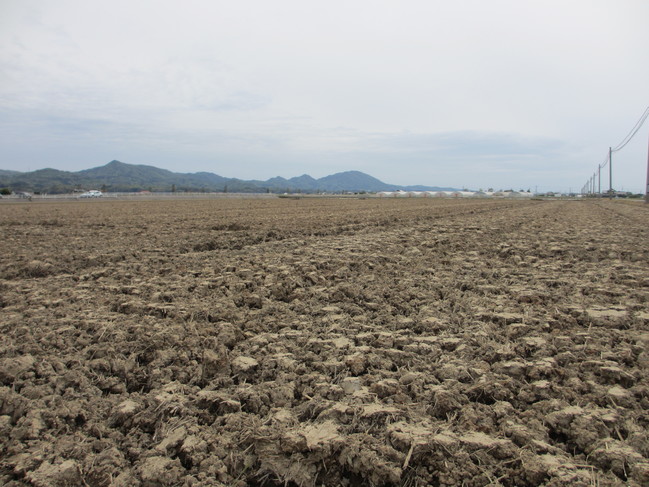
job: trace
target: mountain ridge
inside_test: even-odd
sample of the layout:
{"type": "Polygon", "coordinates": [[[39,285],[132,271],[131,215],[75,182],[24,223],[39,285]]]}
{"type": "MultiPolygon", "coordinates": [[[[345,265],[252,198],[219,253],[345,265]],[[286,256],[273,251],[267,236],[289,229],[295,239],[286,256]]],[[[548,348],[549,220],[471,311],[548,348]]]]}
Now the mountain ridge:
{"type": "Polygon", "coordinates": [[[224,192],[270,192],[274,193],[295,192],[370,192],[404,190],[454,190],[450,188],[420,186],[402,186],[385,183],[367,174],[355,170],[340,172],[317,179],[307,174],[288,179],[278,176],[265,180],[243,180],[235,178],[228,178],[209,172],[179,173],[149,165],[139,164],[130,164],[114,160],[107,164],[74,172],[48,168],[25,172],[0,170],[0,187],[8,188],[14,191],[28,191],[45,193],[67,193],[75,190],[96,189],[115,192],[142,191],[189,191],[224,192]]]}

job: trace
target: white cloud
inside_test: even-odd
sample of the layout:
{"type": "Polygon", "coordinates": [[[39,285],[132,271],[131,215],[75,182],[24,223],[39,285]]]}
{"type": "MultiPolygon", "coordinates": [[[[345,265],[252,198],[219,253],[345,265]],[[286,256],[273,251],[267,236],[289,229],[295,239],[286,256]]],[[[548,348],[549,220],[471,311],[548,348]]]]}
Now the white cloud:
{"type": "MultiPolygon", "coordinates": [[[[528,178],[562,189],[582,185],[603,158],[609,145],[615,145],[629,130],[648,102],[649,71],[644,46],[649,45],[649,33],[644,24],[649,15],[649,4],[643,0],[603,1],[404,1],[304,2],[295,0],[226,2],[190,1],[93,2],[64,0],[49,2],[6,0],[0,6],[0,123],[5,130],[0,142],[9,158],[0,161],[2,168],[24,169],[24,164],[76,169],[123,156],[131,158],[125,162],[159,164],[174,170],[206,170],[238,177],[292,176],[306,172],[319,177],[335,170],[360,169],[393,183],[452,184],[474,171],[478,180],[494,176],[514,182],[528,178]],[[445,168],[430,171],[431,158],[445,168]],[[534,161],[544,168],[540,170],[524,161],[534,161]]],[[[619,183],[640,190],[647,149],[635,141],[618,158],[619,183]]]]}

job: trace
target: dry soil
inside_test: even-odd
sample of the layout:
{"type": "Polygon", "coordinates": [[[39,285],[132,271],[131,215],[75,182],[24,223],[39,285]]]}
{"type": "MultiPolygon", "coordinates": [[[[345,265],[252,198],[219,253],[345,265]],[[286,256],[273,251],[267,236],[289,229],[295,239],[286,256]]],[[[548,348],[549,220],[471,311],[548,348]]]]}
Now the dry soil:
{"type": "Polygon", "coordinates": [[[0,206],[0,484],[11,486],[234,486],[613,485],[649,486],[649,209],[645,205],[604,201],[526,201],[402,199],[304,199],[253,200],[28,202],[0,206]]]}

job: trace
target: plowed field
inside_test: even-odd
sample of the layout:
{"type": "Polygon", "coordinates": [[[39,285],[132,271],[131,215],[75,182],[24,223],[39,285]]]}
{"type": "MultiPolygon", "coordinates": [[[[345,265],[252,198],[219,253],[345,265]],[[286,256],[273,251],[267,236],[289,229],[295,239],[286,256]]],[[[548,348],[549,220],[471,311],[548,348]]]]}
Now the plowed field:
{"type": "Polygon", "coordinates": [[[525,201],[402,199],[304,199],[28,203],[0,205],[0,484],[12,486],[226,486],[649,485],[649,207],[606,201],[525,201]]]}

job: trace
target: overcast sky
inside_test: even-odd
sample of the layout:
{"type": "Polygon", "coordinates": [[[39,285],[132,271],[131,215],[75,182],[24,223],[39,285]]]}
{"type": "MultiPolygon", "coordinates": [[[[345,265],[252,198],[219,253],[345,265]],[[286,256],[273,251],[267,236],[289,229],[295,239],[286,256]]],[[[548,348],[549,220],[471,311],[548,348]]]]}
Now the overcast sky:
{"type": "MultiPolygon", "coordinates": [[[[133,164],[148,164],[179,172],[209,171],[227,177],[266,179],[277,175],[288,178],[307,173],[316,178],[341,171],[360,170],[389,183],[501,189],[580,190],[614,146],[624,139],[649,103],[649,0],[415,0],[336,0],[144,1],[0,0],[0,168],[24,171],[49,167],[74,171],[103,165],[114,159],[133,164]]],[[[644,193],[649,122],[613,160],[615,188],[644,193]]],[[[608,187],[608,168],[602,175],[602,187],[608,187]]]]}

